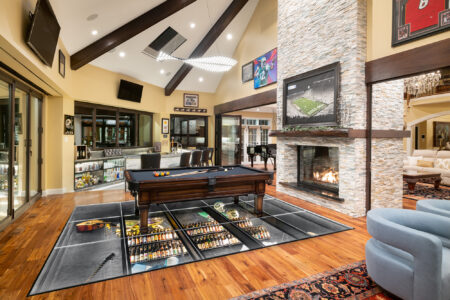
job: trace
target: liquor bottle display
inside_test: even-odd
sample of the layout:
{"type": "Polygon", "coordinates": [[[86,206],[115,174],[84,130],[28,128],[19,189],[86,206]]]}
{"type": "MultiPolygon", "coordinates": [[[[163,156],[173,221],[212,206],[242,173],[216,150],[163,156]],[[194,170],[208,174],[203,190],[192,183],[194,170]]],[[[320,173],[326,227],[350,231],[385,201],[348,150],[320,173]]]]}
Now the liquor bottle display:
{"type": "Polygon", "coordinates": [[[200,250],[206,250],[234,245],[241,244],[241,243],[236,237],[229,233],[225,232],[221,233],[217,233],[209,234],[197,237],[194,237],[193,240],[197,246],[200,250]]]}
{"type": "Polygon", "coordinates": [[[231,220],[234,221],[237,226],[244,230],[248,233],[254,238],[260,240],[266,240],[271,238],[270,234],[266,227],[262,226],[263,225],[258,226],[254,226],[252,221],[245,217],[241,217],[239,218],[235,218],[231,220]]]}
{"type": "Polygon", "coordinates": [[[192,223],[185,226],[188,235],[193,236],[211,233],[215,233],[222,232],[225,230],[222,225],[220,225],[216,220],[208,222],[192,223]]]}
{"type": "Polygon", "coordinates": [[[162,242],[152,243],[154,244],[135,246],[129,247],[129,260],[131,264],[148,262],[154,260],[163,259],[171,257],[180,256],[187,254],[187,250],[180,240],[173,240],[171,241],[162,242]]]}
{"type": "Polygon", "coordinates": [[[129,247],[132,246],[147,244],[164,241],[170,241],[178,238],[177,234],[171,229],[166,228],[164,229],[152,229],[148,234],[142,235],[137,234],[135,231],[127,231],[127,244],[129,247]]]}

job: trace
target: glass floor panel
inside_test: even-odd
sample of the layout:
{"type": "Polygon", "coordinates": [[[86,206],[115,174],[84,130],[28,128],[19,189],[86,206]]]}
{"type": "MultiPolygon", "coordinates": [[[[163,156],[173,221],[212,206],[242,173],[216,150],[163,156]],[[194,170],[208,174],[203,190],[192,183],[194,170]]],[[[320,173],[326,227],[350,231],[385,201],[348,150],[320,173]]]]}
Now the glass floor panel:
{"type": "Polygon", "coordinates": [[[254,211],[254,195],[240,197],[238,204],[234,204],[234,197],[229,197],[155,205],[150,206],[148,218],[149,229],[147,234],[142,234],[139,229],[139,217],[135,215],[134,201],[81,206],[75,208],[28,295],[33,295],[90,283],[183,264],[304,239],[351,229],[352,228],[272,197],[266,195],[263,204],[264,215],[258,218],[254,211]]]}
{"type": "Polygon", "coordinates": [[[96,242],[109,240],[120,239],[122,234],[121,223],[121,217],[114,217],[112,218],[104,218],[92,221],[71,221],[67,223],[55,247],[61,247],[96,242]],[[101,228],[91,231],[87,231],[92,226],[97,226],[101,228]]]}
{"type": "Polygon", "coordinates": [[[125,260],[123,256],[123,243],[120,239],[58,248],[54,248],[49,258],[40,273],[30,293],[30,295],[61,289],[122,276],[127,275],[125,260]]]}

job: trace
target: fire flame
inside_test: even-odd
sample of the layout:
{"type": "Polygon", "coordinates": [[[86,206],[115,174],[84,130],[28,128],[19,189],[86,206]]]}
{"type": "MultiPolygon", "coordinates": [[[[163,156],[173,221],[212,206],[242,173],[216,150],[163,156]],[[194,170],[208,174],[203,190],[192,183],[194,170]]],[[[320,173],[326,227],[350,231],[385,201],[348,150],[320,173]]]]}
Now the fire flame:
{"type": "Polygon", "coordinates": [[[313,175],[314,179],[320,181],[329,183],[334,184],[338,184],[339,176],[338,177],[338,172],[333,169],[332,169],[321,172],[314,172],[313,175]]]}

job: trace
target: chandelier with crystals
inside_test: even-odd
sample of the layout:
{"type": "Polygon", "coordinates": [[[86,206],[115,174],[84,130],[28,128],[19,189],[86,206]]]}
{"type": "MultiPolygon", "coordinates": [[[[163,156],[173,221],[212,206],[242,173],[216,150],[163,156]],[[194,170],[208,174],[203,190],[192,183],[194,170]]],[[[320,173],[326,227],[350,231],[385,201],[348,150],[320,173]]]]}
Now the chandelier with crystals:
{"type": "Polygon", "coordinates": [[[163,52],[159,52],[159,56],[155,59],[160,62],[165,61],[171,60],[180,61],[184,63],[188,64],[196,68],[211,72],[226,72],[230,70],[235,64],[236,66],[237,61],[231,58],[222,56],[205,57],[193,58],[184,59],[175,57],[163,52]]]}
{"type": "Polygon", "coordinates": [[[437,86],[438,86],[441,78],[441,73],[438,69],[438,71],[416,76],[408,78],[404,80],[404,89],[405,93],[417,98],[418,97],[426,96],[434,94],[437,86]]]}

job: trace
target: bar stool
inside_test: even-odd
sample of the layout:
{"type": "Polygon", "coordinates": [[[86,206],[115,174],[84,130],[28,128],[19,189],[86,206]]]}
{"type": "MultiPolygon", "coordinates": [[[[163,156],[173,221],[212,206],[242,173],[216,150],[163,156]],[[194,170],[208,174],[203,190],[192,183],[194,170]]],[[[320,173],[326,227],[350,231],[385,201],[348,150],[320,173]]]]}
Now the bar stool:
{"type": "Polygon", "coordinates": [[[191,152],[184,152],[181,154],[180,161],[180,167],[189,167],[190,165],[191,152]]]}
{"type": "Polygon", "coordinates": [[[141,169],[158,169],[160,168],[161,154],[159,153],[154,153],[150,154],[142,154],[141,157],[141,169]]]}
{"type": "Polygon", "coordinates": [[[202,151],[201,164],[203,166],[209,166],[210,149],[206,149],[202,151]]]}
{"type": "Polygon", "coordinates": [[[200,150],[196,150],[192,152],[192,159],[191,166],[193,167],[195,166],[200,167],[201,165],[202,151],[200,150]]]}

